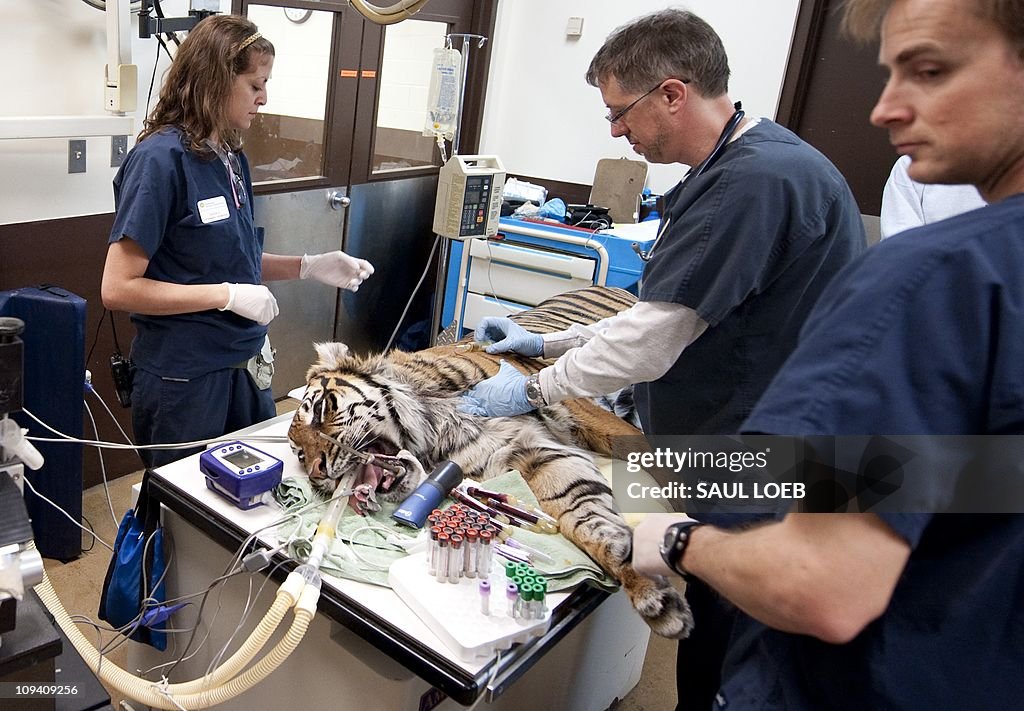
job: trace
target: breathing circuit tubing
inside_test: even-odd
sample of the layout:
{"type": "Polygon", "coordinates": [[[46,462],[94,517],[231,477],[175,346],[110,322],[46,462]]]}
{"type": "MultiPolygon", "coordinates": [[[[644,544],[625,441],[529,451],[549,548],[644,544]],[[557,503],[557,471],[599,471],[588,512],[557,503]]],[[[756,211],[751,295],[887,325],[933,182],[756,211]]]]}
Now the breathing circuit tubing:
{"type": "Polygon", "coordinates": [[[225,702],[259,683],[282,664],[302,640],[315,613],[321,587],[319,567],[334,537],[338,522],[347,506],[351,485],[356,476],[354,470],[343,477],[318,524],[307,561],[291,572],[278,590],[274,602],[250,636],[234,654],[213,671],[195,680],[177,683],[154,682],[136,676],[107,660],[77,627],[61,603],[44,570],[42,582],[36,586],[35,590],[58,624],[94,673],[104,682],[130,698],[160,709],[207,708],[225,702]],[[267,643],[289,610],[294,608],[294,618],[285,636],[252,667],[245,669],[267,643]]]}

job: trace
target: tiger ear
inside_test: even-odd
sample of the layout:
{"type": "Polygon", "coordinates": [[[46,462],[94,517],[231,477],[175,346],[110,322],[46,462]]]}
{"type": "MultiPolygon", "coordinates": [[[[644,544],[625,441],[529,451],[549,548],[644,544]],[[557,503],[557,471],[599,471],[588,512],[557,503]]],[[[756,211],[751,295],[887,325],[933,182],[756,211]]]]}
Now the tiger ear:
{"type": "Polygon", "coordinates": [[[338,368],[342,362],[348,360],[351,356],[351,352],[349,348],[346,344],[338,342],[326,342],[322,343],[314,343],[315,350],[318,355],[318,365],[330,368],[338,368]]]}

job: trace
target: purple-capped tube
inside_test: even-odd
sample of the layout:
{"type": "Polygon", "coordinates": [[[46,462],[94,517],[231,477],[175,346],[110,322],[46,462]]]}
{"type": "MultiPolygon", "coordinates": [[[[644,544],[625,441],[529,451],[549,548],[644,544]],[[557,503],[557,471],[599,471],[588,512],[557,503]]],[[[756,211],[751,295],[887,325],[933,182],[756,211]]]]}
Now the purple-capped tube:
{"type": "Polygon", "coordinates": [[[480,611],[482,615],[489,616],[490,614],[490,596],[491,588],[488,580],[481,580],[478,587],[480,596],[480,611]]]}
{"type": "Polygon", "coordinates": [[[506,586],[507,612],[508,617],[511,619],[515,617],[519,598],[519,592],[517,584],[513,582],[509,582],[506,586]]]}

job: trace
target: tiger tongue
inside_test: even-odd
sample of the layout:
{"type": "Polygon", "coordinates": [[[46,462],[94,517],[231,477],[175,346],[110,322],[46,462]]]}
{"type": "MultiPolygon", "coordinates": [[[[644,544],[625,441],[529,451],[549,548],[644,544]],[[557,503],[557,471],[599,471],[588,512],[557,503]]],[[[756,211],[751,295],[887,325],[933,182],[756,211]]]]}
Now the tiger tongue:
{"type": "Polygon", "coordinates": [[[371,491],[376,490],[382,479],[385,475],[390,473],[372,464],[364,464],[359,466],[358,471],[353,487],[363,485],[367,485],[371,491]]]}

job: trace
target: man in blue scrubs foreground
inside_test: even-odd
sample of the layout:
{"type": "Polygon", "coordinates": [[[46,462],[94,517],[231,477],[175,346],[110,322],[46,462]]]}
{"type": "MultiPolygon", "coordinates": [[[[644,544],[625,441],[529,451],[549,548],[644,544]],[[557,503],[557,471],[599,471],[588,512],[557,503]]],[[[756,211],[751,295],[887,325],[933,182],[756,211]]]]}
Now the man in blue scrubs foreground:
{"type": "MultiPolygon", "coordinates": [[[[900,234],[876,247],[832,282],[807,321],[796,349],[743,426],[744,431],[787,435],[843,434],[1018,435],[1024,432],[1024,147],[1024,0],[850,0],[845,8],[847,30],[862,40],[881,32],[880,61],[891,73],[870,120],[887,131],[898,152],[911,157],[910,178],[923,183],[974,184],[989,207],[900,234]]],[[[962,481],[942,482],[936,475],[923,492],[924,506],[901,514],[788,514],[781,522],[733,532],[688,521],[672,530],[686,543],[673,571],[704,580],[744,612],[733,631],[716,706],[731,709],[1016,708],[1024,696],[1024,514],[943,514],[962,481]]],[[[651,575],[671,572],[658,547],[677,515],[649,516],[634,532],[634,566],[651,575]]]]}

